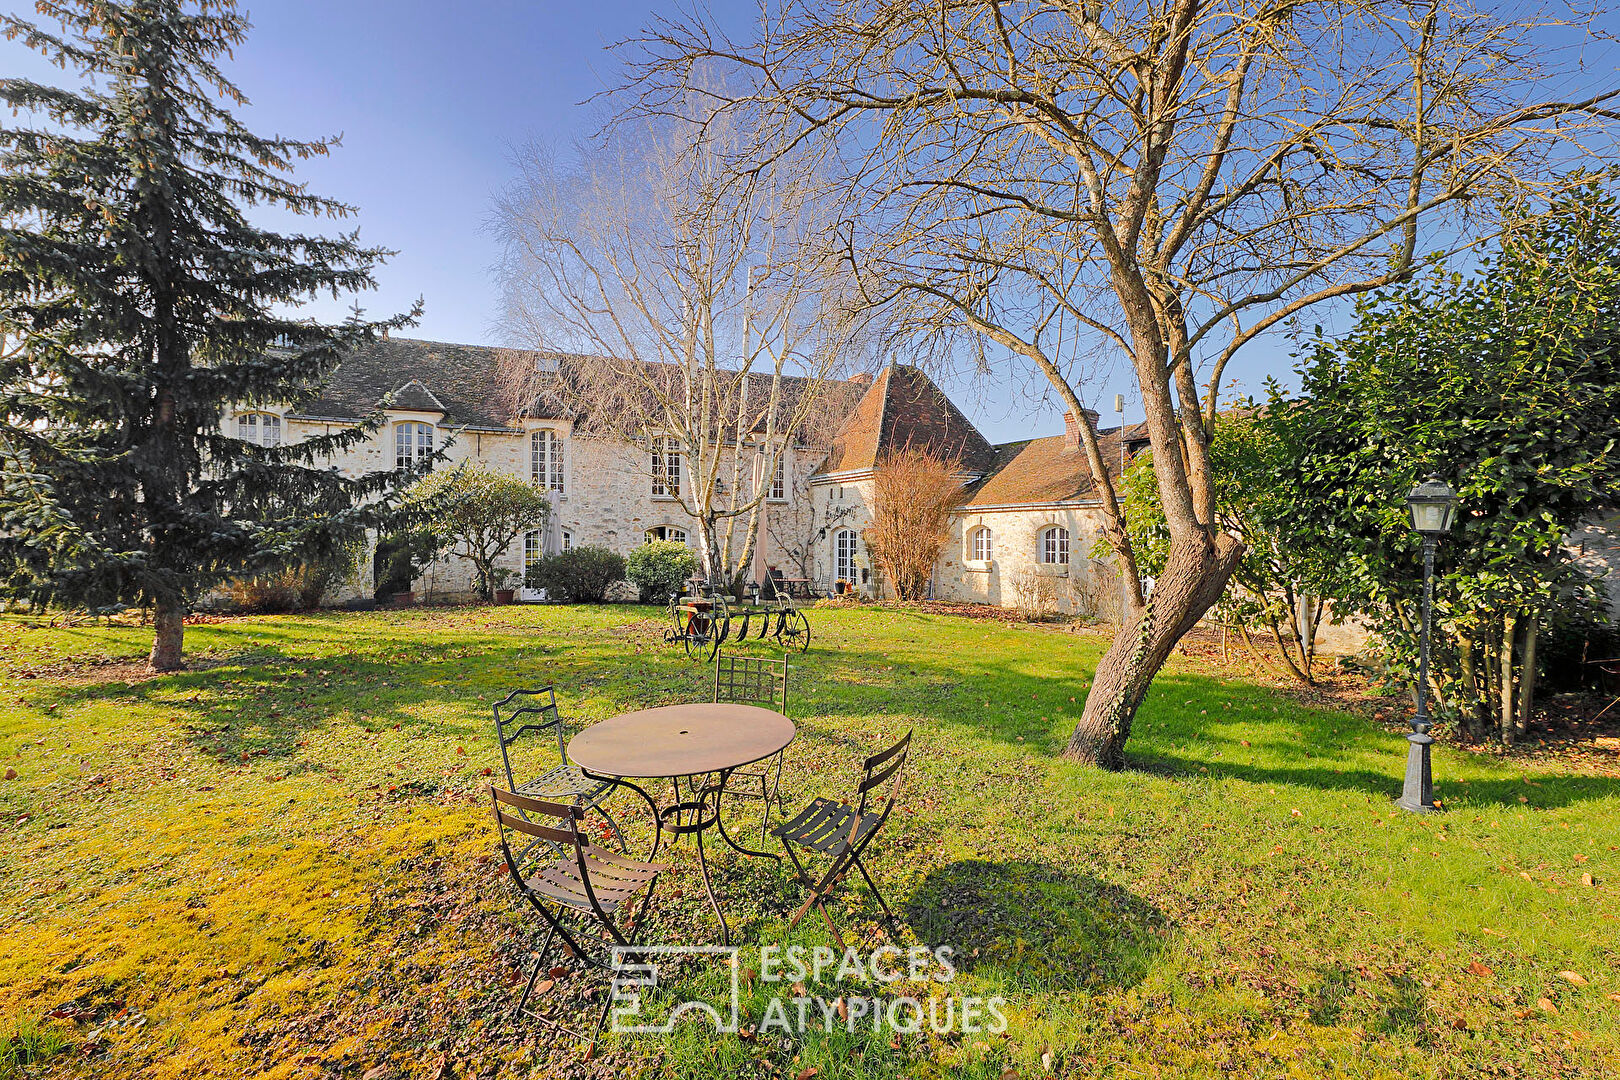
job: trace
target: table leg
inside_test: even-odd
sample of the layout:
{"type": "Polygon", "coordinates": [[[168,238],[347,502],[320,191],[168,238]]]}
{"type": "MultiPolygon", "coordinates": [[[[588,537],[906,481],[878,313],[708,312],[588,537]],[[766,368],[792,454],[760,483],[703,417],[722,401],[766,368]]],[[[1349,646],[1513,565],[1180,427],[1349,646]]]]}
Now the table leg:
{"type": "Polygon", "coordinates": [[[655,836],[652,848],[646,858],[650,862],[656,856],[661,844],[663,828],[662,817],[656,803],[643,788],[621,777],[594,774],[587,770],[581,769],[582,774],[588,778],[603,781],[608,781],[631,790],[640,796],[649,806],[655,826],[655,836]]]}
{"type": "Polygon", "coordinates": [[[781,856],[776,853],[754,850],[741,845],[731,838],[724,825],[720,809],[720,801],[727,788],[732,770],[721,771],[715,798],[715,820],[721,836],[729,846],[738,852],[752,856],[780,860],[781,856]]]}
{"type": "MultiPolygon", "coordinates": [[[[713,888],[707,862],[701,828],[696,833],[696,843],[701,872],[708,896],[722,931],[722,944],[729,947],[731,943],[729,927],[720,904],[713,888]]],[[[717,792],[716,820],[718,822],[718,794],[717,792]]]]}

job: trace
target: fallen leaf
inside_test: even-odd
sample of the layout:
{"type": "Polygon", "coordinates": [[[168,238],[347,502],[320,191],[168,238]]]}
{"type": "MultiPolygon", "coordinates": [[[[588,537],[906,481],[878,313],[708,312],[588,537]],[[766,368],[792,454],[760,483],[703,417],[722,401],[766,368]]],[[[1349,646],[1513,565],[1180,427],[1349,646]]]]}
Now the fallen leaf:
{"type": "Polygon", "coordinates": [[[1558,1009],[1549,998],[1543,997],[1538,999],[1536,1003],[1538,1008],[1542,1011],[1550,1015],[1557,1015],[1558,1009]]]}
{"type": "Polygon", "coordinates": [[[1574,985],[1583,986],[1588,984],[1588,980],[1581,975],[1573,971],[1565,970],[1558,973],[1559,977],[1574,985]]]}
{"type": "Polygon", "coordinates": [[[819,1070],[815,1067],[808,1067],[797,1074],[796,1080],[810,1080],[818,1074],[819,1070]]]}
{"type": "Polygon", "coordinates": [[[1587,872],[1581,875],[1581,883],[1586,886],[1590,887],[1594,887],[1596,883],[1591,873],[1587,872]]]}
{"type": "Polygon", "coordinates": [[[555,982],[550,979],[546,979],[539,982],[534,989],[534,993],[538,995],[543,995],[549,992],[555,986],[555,982]]]}
{"type": "Polygon", "coordinates": [[[1477,961],[1469,963],[1466,969],[1468,973],[1476,976],[1483,977],[1489,976],[1493,973],[1491,968],[1477,961]]]}

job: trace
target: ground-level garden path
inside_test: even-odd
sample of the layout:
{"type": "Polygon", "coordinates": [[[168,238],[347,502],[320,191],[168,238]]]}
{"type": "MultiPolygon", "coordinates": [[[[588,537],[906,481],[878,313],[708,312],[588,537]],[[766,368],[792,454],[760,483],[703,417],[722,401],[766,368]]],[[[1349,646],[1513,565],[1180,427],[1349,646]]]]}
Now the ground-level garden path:
{"type": "MultiPolygon", "coordinates": [[[[150,640],[139,628],[0,621],[0,767],[12,778],[0,783],[0,1076],[143,1077],[913,1076],[1598,1077],[1620,1072],[1620,770],[1593,763],[1437,750],[1435,768],[1445,813],[1422,819],[1393,810],[1405,745],[1391,728],[1398,700],[1307,701],[1258,677],[1238,678],[1194,656],[1173,659],[1139,716],[1131,771],[1101,774],[1058,759],[1106,638],[1057,628],[878,609],[815,610],[813,649],[795,662],[792,714],[800,726],[783,781],[790,805],[849,787],[859,758],[915,726],[913,778],[874,862],[913,939],[956,949],[955,993],[1006,997],[1006,1033],[899,1035],[862,1029],[716,1036],[690,1024],[670,1038],[607,1038],[588,1060],[568,1041],[508,1015],[537,925],[516,907],[494,858],[486,786],[497,770],[488,703],[513,687],[554,682],[567,717],[578,724],[647,705],[702,699],[707,672],[659,641],[662,624],[651,609],[534,607],[241,618],[188,628],[193,671],[148,679],[135,664],[150,640]]],[[[819,925],[785,929],[799,894],[777,866],[722,856],[718,886],[745,941],[826,943],[819,925]]],[[[648,927],[649,941],[713,939],[714,927],[685,849],[648,927]]],[[[875,905],[863,888],[839,912],[868,947],[879,942],[875,905]]],[[[564,976],[547,992],[555,1008],[588,1010],[602,986],[564,976]]],[[[758,1008],[766,987],[747,980],[744,1009],[758,1008]]]]}

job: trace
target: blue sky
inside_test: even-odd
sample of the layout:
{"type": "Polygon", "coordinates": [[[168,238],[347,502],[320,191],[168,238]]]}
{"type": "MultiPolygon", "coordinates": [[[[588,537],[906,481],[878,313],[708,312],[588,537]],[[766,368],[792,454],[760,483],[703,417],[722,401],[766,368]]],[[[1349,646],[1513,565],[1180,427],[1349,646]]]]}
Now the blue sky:
{"type": "MultiPolygon", "coordinates": [[[[593,108],[580,104],[611,81],[615,61],[603,48],[638,31],[654,12],[674,13],[676,0],[591,0],[587,3],[475,0],[242,0],[255,26],[228,71],[253,103],[241,116],[255,131],[301,137],[342,134],[343,142],[330,158],[305,163],[298,174],[315,192],[358,205],[362,239],[400,252],[378,273],[381,289],[362,301],[373,315],[405,309],[421,295],[426,313],[411,336],[461,342],[501,343],[497,289],[492,271],[498,250],[486,227],[493,194],[509,181],[513,149],[537,138],[560,146],[594,131],[593,108]]],[[[1020,375],[972,385],[955,381],[946,388],[994,442],[1062,431],[1061,411],[1042,402],[1044,383],[1020,375]]],[[[1266,373],[1288,373],[1286,341],[1259,342],[1232,367],[1247,389],[1258,393],[1266,373]]],[[[15,43],[0,42],[3,68],[58,83],[63,76],[15,43]]],[[[714,0],[715,11],[743,26],[756,8],[751,0],[714,0]]],[[[1108,410],[1115,391],[1128,391],[1128,378],[1122,372],[1092,388],[1091,398],[1108,410]]]]}

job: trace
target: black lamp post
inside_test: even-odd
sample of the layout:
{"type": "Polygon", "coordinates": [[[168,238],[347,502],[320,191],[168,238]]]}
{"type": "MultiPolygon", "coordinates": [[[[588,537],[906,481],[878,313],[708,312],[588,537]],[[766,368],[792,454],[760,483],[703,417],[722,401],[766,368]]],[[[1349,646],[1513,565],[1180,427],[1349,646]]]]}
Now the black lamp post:
{"type": "Polygon", "coordinates": [[[1427,681],[1429,662],[1429,641],[1432,603],[1434,555],[1438,539],[1450,530],[1455,518],[1458,500],[1454,492],[1435,475],[1412,488],[1407,500],[1414,528],[1422,538],[1424,593],[1420,639],[1420,660],[1417,684],[1416,711],[1411,722],[1413,730],[1408,737],[1409,751],[1403,791],[1397,805],[1412,812],[1432,812],[1438,809],[1434,804],[1432,788],[1430,718],[1427,711],[1427,681]]]}

